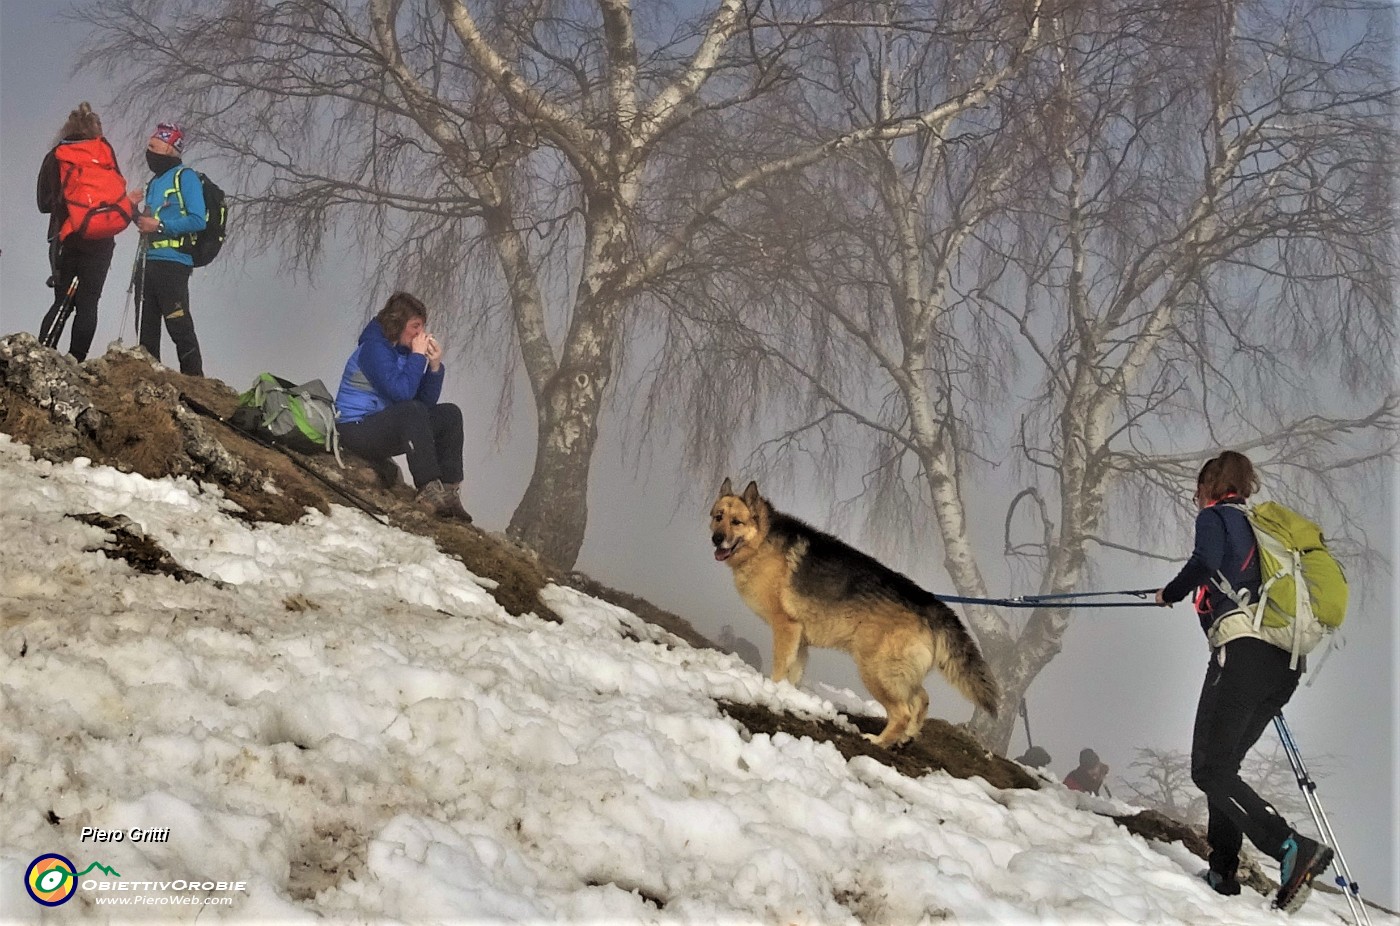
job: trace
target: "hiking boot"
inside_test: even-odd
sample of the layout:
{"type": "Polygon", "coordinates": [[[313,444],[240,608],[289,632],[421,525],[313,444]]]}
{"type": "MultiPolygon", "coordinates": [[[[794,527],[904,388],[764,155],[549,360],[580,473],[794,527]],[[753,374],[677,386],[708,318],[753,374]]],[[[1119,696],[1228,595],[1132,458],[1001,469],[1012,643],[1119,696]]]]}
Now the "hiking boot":
{"type": "Polygon", "coordinates": [[[461,481],[454,483],[447,483],[446,486],[450,491],[452,500],[451,505],[452,510],[448,516],[469,524],[473,521],[472,517],[465,509],[461,503],[460,496],[461,481]]]}
{"type": "Polygon", "coordinates": [[[1232,875],[1226,875],[1210,869],[1206,869],[1199,874],[1216,893],[1227,896],[1238,896],[1241,891],[1241,886],[1238,880],[1232,875]]]}
{"type": "Polygon", "coordinates": [[[444,510],[438,513],[442,516],[451,519],[461,521],[470,525],[473,521],[472,517],[461,504],[460,497],[454,493],[444,510]]]}
{"type": "Polygon", "coordinates": [[[472,519],[462,506],[457,491],[438,480],[433,480],[419,490],[416,499],[418,505],[436,516],[472,523],[472,519]]]}
{"type": "Polygon", "coordinates": [[[1280,860],[1280,886],[1274,901],[1274,907],[1288,913],[1295,912],[1309,896],[1311,881],[1330,867],[1334,854],[1332,848],[1295,832],[1283,845],[1284,854],[1280,860]]]}
{"type": "Polygon", "coordinates": [[[450,502],[451,494],[449,489],[439,480],[433,480],[418,490],[415,501],[422,508],[432,514],[439,514],[450,502]]]}

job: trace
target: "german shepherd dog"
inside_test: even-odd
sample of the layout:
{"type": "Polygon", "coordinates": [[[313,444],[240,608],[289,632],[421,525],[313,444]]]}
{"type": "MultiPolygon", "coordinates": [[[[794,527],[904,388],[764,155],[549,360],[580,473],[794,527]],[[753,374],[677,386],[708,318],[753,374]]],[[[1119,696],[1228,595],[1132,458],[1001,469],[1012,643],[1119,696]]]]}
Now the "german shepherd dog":
{"type": "Polygon", "coordinates": [[[715,560],[729,564],[739,594],[754,612],[770,625],[773,635],[773,680],[799,685],[805,669],[808,645],[837,649],[850,653],[869,692],[886,709],[887,725],[872,742],[883,747],[897,746],[918,737],[930,701],[922,682],[935,664],[953,686],[985,712],[995,715],[999,689],[976,643],[952,609],[911,580],[836,538],[776,510],[759,493],[756,482],[750,482],[742,495],[735,495],[727,478],[709,514],[715,560]]]}

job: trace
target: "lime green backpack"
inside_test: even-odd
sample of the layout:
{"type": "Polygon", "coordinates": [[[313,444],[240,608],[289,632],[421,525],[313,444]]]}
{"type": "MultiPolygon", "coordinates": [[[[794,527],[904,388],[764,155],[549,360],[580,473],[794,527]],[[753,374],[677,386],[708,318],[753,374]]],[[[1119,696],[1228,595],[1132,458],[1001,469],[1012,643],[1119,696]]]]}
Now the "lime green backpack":
{"type": "Polygon", "coordinates": [[[1343,623],[1348,600],[1348,585],[1340,564],[1327,548],[1319,525],[1278,502],[1266,502],[1243,509],[1254,531],[1261,569],[1261,586],[1258,601],[1249,602],[1247,594],[1237,594],[1225,584],[1220,586],[1253,617],[1254,634],[1293,653],[1290,667],[1296,667],[1299,657],[1308,654],[1343,623]]]}
{"type": "Polygon", "coordinates": [[[324,450],[332,453],[342,466],[336,422],[338,416],[333,399],[320,379],[298,385],[267,372],[259,375],[248,390],[240,394],[238,407],[229,420],[230,424],[263,440],[286,446],[303,453],[313,453],[324,450]]]}

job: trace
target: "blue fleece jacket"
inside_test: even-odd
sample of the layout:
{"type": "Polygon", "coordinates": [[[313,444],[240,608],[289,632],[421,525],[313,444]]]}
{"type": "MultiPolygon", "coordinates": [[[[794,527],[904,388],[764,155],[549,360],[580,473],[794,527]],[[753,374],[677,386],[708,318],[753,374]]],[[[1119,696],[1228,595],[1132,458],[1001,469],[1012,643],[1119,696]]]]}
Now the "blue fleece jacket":
{"type": "Polygon", "coordinates": [[[410,348],[390,341],[377,319],[372,319],[361,334],[358,345],[347,362],[336,398],[336,404],[341,424],[357,422],[394,404],[414,400],[430,405],[438,404],[446,370],[444,363],[436,373],[429,371],[427,356],[413,353],[410,348]]]}
{"type": "Polygon", "coordinates": [[[151,243],[147,252],[147,259],[178,262],[193,267],[193,257],[177,249],[180,237],[206,229],[207,211],[202,185],[196,172],[180,164],[155,177],[147,184],[145,200],[148,213],[162,222],[163,230],[151,235],[151,243]],[[178,195],[176,187],[176,174],[180,173],[178,195]]]}
{"type": "Polygon", "coordinates": [[[1168,603],[1178,602],[1200,586],[1205,592],[1196,605],[1203,630],[1208,630],[1218,619],[1240,607],[1216,585],[1213,581],[1223,574],[1234,590],[1249,590],[1251,601],[1257,600],[1261,581],[1261,575],[1254,534],[1246,515],[1238,506],[1245,503],[1239,496],[1230,496],[1199,511],[1196,521],[1194,549],[1189,559],[1178,575],[1162,589],[1163,599],[1168,603]]]}

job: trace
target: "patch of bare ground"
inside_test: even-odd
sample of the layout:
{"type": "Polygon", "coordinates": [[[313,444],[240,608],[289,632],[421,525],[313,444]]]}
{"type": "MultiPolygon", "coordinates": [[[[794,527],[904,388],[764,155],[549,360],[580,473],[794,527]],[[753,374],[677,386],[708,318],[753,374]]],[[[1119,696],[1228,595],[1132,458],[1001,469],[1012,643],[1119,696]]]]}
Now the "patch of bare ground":
{"type": "Polygon", "coordinates": [[[876,746],[862,734],[878,734],[884,727],[884,718],[845,714],[845,721],[856,728],[857,733],[831,720],[806,718],[774,712],[763,706],[725,701],[719,704],[722,711],[736,721],[751,734],[786,734],[831,742],[848,760],[857,756],[867,756],[909,777],[919,777],[939,770],[960,778],[979,776],[995,787],[1038,789],[1038,780],[1019,765],[989,752],[966,730],[935,718],[927,719],[919,738],[894,750],[876,746]]]}

